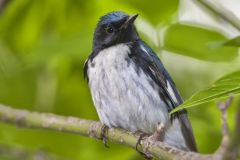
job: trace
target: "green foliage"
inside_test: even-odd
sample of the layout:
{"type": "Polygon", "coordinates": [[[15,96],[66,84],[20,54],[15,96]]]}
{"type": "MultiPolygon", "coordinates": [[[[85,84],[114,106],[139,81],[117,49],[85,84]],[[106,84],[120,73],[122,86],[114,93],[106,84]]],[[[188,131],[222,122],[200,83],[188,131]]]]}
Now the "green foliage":
{"type": "Polygon", "coordinates": [[[173,14],[177,12],[177,10],[179,2],[178,0],[173,0],[169,1],[165,0],[152,0],[145,2],[147,1],[131,0],[132,1],[125,0],[124,2],[132,7],[137,8],[135,9],[144,15],[150,22],[156,25],[163,23],[169,20],[173,15],[173,14]]]}
{"type": "Polygon", "coordinates": [[[196,93],[187,100],[181,105],[179,106],[170,113],[173,113],[181,109],[196,106],[205,103],[220,99],[225,98],[231,95],[239,94],[240,92],[240,72],[239,71],[226,75],[215,82],[211,87],[204,90],[200,91],[196,93]]]}
{"type": "Polygon", "coordinates": [[[226,40],[227,38],[223,36],[223,35],[215,31],[198,27],[181,24],[175,24],[170,26],[167,30],[165,34],[164,41],[164,49],[168,50],[187,56],[200,59],[202,60],[215,61],[227,61],[232,60],[237,57],[238,53],[238,49],[235,47],[222,46],[220,47],[211,47],[211,42],[223,40],[226,40]]]}

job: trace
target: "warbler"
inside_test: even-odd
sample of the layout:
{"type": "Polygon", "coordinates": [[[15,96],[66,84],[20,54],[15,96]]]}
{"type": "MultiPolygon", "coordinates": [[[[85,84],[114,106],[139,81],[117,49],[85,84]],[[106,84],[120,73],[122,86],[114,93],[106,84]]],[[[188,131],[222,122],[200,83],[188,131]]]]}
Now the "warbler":
{"type": "Polygon", "coordinates": [[[101,122],[108,127],[118,127],[133,132],[140,132],[148,134],[153,134],[158,124],[161,123],[165,125],[165,131],[162,140],[166,143],[177,148],[188,151],[197,151],[194,137],[191,125],[188,119],[186,110],[182,110],[176,113],[175,116],[170,116],[169,113],[174,108],[183,103],[183,101],[171,77],[154,51],[140,38],[135,26],[134,22],[138,16],[137,14],[130,16],[123,12],[118,11],[109,13],[101,17],[96,27],[94,34],[92,52],[86,61],[84,67],[84,73],[87,79],[90,90],[95,107],[101,122]]]}

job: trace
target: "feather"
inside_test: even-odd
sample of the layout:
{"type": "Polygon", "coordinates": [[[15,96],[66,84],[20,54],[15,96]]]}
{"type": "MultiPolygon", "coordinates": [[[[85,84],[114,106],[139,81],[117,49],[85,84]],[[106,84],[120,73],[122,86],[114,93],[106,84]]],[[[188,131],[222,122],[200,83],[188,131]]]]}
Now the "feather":
{"type": "MultiPolygon", "coordinates": [[[[159,93],[161,98],[166,100],[163,100],[167,102],[168,110],[169,112],[173,109],[179,105],[183,103],[183,101],[179,94],[173,81],[169,74],[164,67],[162,63],[155,53],[143,42],[143,41],[139,40],[131,44],[131,55],[130,55],[133,61],[149,76],[153,79],[160,89],[159,93]]],[[[181,129],[185,139],[185,141],[189,148],[193,151],[197,151],[197,149],[192,129],[191,125],[188,119],[186,110],[182,110],[174,114],[173,118],[178,118],[181,124],[181,129]]]]}

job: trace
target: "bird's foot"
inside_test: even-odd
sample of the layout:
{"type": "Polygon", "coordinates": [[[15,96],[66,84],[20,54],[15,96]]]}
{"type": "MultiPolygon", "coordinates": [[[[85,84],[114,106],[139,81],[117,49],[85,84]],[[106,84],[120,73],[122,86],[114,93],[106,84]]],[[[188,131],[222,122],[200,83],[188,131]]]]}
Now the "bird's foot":
{"type": "Polygon", "coordinates": [[[107,138],[106,134],[109,128],[109,127],[104,124],[103,125],[101,129],[100,138],[103,142],[105,147],[108,148],[109,148],[108,144],[107,143],[107,138]]]}
{"type": "Polygon", "coordinates": [[[147,150],[148,146],[151,145],[152,142],[159,141],[163,141],[164,136],[165,132],[165,128],[163,123],[158,123],[156,129],[156,130],[151,136],[147,135],[149,134],[141,133],[139,138],[138,139],[136,146],[136,149],[138,153],[142,155],[145,159],[150,160],[152,159],[151,155],[147,154],[148,153],[147,150]],[[141,141],[144,140],[145,140],[146,143],[144,143],[144,149],[143,147],[144,152],[140,151],[138,148],[139,145],[141,145],[141,141]]]}
{"type": "Polygon", "coordinates": [[[141,155],[147,160],[151,160],[152,158],[152,157],[146,154],[138,149],[138,146],[141,146],[141,141],[145,139],[146,137],[147,139],[149,135],[145,133],[140,133],[140,135],[137,141],[135,148],[137,152],[141,155]]]}

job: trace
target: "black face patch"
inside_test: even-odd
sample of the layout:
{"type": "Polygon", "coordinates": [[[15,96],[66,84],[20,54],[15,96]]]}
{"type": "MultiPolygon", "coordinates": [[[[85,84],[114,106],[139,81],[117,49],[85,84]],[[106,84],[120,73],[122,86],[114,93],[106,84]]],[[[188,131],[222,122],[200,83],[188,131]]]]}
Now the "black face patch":
{"type": "Polygon", "coordinates": [[[121,12],[113,12],[102,17],[95,30],[94,37],[94,49],[103,49],[117,44],[130,42],[135,40],[139,38],[135,27],[134,24],[128,24],[130,25],[126,27],[122,27],[123,25],[127,20],[129,16],[129,15],[126,14],[121,12]]]}

